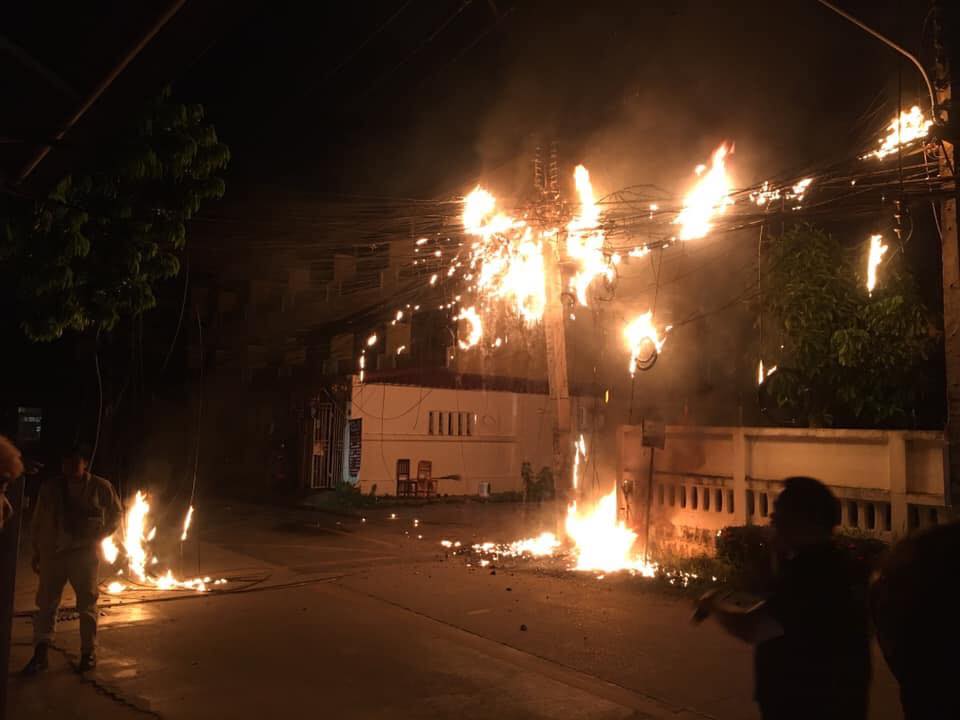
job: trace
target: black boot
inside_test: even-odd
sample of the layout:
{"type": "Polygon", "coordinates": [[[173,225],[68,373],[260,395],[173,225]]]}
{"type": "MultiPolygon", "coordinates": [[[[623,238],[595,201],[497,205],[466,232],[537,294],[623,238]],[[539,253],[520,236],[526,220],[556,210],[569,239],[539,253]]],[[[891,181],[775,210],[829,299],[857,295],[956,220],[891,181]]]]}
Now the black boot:
{"type": "Polygon", "coordinates": [[[77,670],[79,673],[83,673],[92,670],[96,667],[96,657],[95,652],[89,652],[85,653],[82,653],[80,661],[77,670]]]}
{"type": "Polygon", "coordinates": [[[36,645],[34,653],[31,659],[21,671],[24,676],[32,676],[47,670],[49,665],[48,660],[48,645],[45,643],[40,643],[36,645]]]}

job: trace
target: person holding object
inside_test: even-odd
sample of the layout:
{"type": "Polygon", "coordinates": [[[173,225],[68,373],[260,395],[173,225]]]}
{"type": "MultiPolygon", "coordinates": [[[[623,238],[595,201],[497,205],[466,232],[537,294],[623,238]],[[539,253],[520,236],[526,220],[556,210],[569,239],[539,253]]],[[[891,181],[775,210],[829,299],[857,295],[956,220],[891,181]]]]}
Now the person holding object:
{"type": "Polygon", "coordinates": [[[118,495],[110,483],[88,471],[89,451],[77,445],[62,457],[62,476],[41,487],[33,518],[33,569],[40,576],[36,600],[38,609],[34,619],[34,654],[23,671],[28,676],[47,669],[48,646],[53,640],[58,611],[64,586],[68,580],[75,592],[80,619],[81,657],[78,670],[84,672],[95,667],[99,559],[98,548],[103,539],[113,534],[120,525],[122,509],[118,495]]]}
{"type": "Polygon", "coordinates": [[[835,720],[865,720],[867,713],[870,667],[867,597],[868,570],[859,566],[832,541],[832,533],[840,518],[839,503],[827,487],[811,477],[792,477],[784,480],[784,489],[777,498],[771,520],[780,562],[769,598],[745,607],[732,602],[731,593],[712,590],[699,599],[693,619],[696,623],[712,617],[729,633],[755,646],[755,697],[764,720],[835,720]]]}

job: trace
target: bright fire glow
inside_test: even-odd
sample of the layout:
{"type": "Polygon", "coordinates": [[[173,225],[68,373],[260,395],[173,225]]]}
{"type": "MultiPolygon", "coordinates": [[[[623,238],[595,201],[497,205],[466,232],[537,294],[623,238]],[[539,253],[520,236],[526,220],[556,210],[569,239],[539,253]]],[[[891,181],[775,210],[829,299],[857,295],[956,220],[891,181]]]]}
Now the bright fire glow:
{"type": "Polygon", "coordinates": [[[457,343],[461,349],[468,349],[477,345],[482,337],[483,329],[481,318],[474,307],[463,308],[456,319],[466,321],[469,325],[469,329],[466,340],[460,339],[457,343]]]}
{"type": "Polygon", "coordinates": [[[181,535],[181,541],[186,541],[188,534],[189,529],[191,525],[194,512],[194,507],[191,505],[188,509],[187,513],[184,519],[183,528],[181,535]]]}
{"type": "Polygon", "coordinates": [[[925,138],[934,123],[925,117],[919,106],[914,106],[908,111],[900,112],[899,120],[896,116],[892,119],[887,128],[887,135],[879,139],[879,148],[863,157],[874,157],[881,159],[896,152],[901,147],[919,139],[925,138]]]}
{"type": "Polygon", "coordinates": [[[750,193],[750,200],[758,206],[763,207],[773,202],[782,198],[789,201],[798,202],[803,198],[813,181],[813,178],[805,178],[789,187],[779,187],[771,185],[770,181],[765,181],[761,186],[760,190],[750,193]]]}
{"type": "Polygon", "coordinates": [[[617,518],[617,495],[615,489],[602,498],[589,512],[579,512],[575,502],[569,506],[565,525],[566,533],[574,544],[575,569],[585,571],[613,572],[620,570],[632,570],[650,578],[656,573],[656,566],[643,560],[635,554],[634,547],[638,535],[617,518]]]}
{"type": "MultiPolygon", "coordinates": [[[[196,578],[182,581],[175,578],[171,570],[160,576],[153,575],[147,571],[148,557],[152,558],[149,564],[156,565],[157,559],[149,550],[149,544],[156,535],[156,526],[147,531],[150,509],[148,498],[142,491],[137,491],[132,502],[127,511],[124,524],[115,537],[105,539],[101,544],[105,559],[113,565],[118,558],[119,553],[117,539],[124,550],[128,574],[141,584],[149,587],[163,590],[178,589],[189,589],[204,593],[211,582],[211,578],[196,578]]],[[[119,582],[112,582],[107,590],[113,594],[119,594],[127,588],[119,582]]],[[[183,532],[181,539],[185,538],[193,508],[191,507],[185,519],[183,532]]],[[[222,584],[226,580],[217,580],[213,584],[222,584]]]]}
{"type": "Polygon", "coordinates": [[[602,276],[612,281],[614,274],[613,269],[604,256],[604,234],[600,226],[600,213],[594,199],[589,173],[583,165],[577,165],[574,175],[576,188],[580,202],[579,214],[567,225],[567,240],[566,247],[568,257],[577,262],[579,269],[571,279],[571,286],[580,305],[588,306],[587,289],[596,278],[602,276]]]}
{"type": "Polygon", "coordinates": [[[870,246],[868,259],[867,276],[867,288],[869,293],[872,293],[876,285],[877,279],[877,268],[889,247],[882,243],[882,236],[878,234],[870,236],[870,246]]]}
{"type": "Polygon", "coordinates": [[[732,181],[726,170],[725,159],[733,150],[725,142],[714,151],[709,170],[703,165],[698,166],[695,171],[699,179],[683,200],[683,208],[673,223],[680,225],[679,240],[687,240],[705,237],[712,228],[712,220],[715,216],[724,212],[727,206],[733,202],[729,196],[732,188],[732,181]]]}
{"type": "Polygon", "coordinates": [[[631,375],[634,375],[639,365],[644,346],[648,346],[647,352],[643,353],[643,357],[649,357],[653,352],[649,349],[651,345],[656,352],[660,352],[666,339],[660,336],[652,321],[652,311],[648,311],[627,324],[624,330],[624,336],[627,346],[631,353],[629,368],[631,375]]]}

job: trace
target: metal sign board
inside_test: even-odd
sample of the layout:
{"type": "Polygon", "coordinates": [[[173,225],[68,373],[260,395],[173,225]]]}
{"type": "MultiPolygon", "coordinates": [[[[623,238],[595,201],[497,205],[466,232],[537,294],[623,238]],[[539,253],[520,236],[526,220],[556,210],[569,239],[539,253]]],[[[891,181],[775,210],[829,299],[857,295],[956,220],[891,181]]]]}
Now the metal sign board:
{"type": "Polygon", "coordinates": [[[666,428],[664,423],[660,421],[643,420],[642,427],[642,446],[649,447],[660,449],[664,449],[665,445],[666,428]]]}

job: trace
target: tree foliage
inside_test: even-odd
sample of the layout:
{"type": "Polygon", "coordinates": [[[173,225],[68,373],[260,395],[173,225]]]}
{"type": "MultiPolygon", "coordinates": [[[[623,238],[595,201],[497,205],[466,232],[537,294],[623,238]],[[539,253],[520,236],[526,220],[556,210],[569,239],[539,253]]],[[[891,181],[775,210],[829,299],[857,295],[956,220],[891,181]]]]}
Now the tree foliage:
{"type": "Polygon", "coordinates": [[[168,88],[146,106],[129,131],[121,134],[85,168],[63,178],[47,196],[19,216],[8,216],[0,242],[0,262],[14,272],[22,308],[21,326],[29,338],[39,341],[52,341],[67,331],[111,331],[122,316],[134,316],[156,306],[155,285],[179,272],[187,225],[204,201],[222,197],[225,186],[220,174],[230,160],[229,149],[220,142],[201,105],[186,105],[174,101],[168,88]]]}
{"type": "Polygon", "coordinates": [[[908,269],[903,266],[902,255],[891,250],[878,270],[880,279],[872,294],[866,290],[867,251],[862,244],[850,248],[822,230],[801,224],[774,240],[767,256],[764,289],[765,310],[775,319],[777,351],[766,356],[777,358],[778,369],[766,382],[767,390],[781,407],[789,409],[812,425],[872,425],[891,426],[911,424],[915,408],[927,390],[925,363],[937,340],[908,269]]]}

